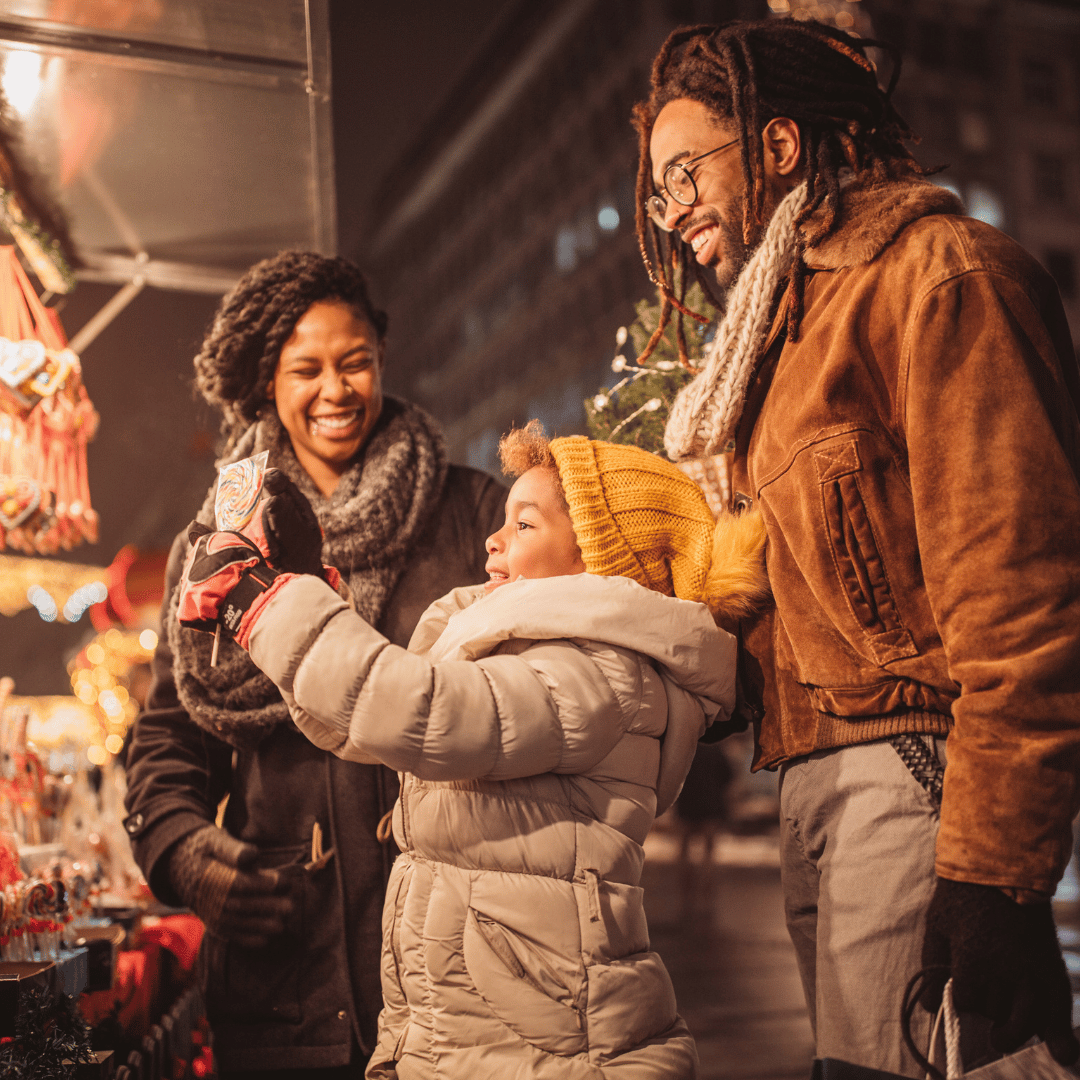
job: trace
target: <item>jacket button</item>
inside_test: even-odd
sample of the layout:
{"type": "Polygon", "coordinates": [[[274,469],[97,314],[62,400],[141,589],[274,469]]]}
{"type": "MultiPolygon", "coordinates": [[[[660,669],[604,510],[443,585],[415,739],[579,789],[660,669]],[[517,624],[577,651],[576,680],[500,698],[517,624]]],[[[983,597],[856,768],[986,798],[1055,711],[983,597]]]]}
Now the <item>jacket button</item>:
{"type": "Polygon", "coordinates": [[[347,1014],[345,1010],[340,1010],[337,1015],[339,1020],[344,1020],[347,1018],[347,1014]]]}
{"type": "Polygon", "coordinates": [[[135,835],[142,827],[144,823],[144,817],[141,813],[137,813],[128,817],[124,822],[126,830],[132,835],[135,835]]]}

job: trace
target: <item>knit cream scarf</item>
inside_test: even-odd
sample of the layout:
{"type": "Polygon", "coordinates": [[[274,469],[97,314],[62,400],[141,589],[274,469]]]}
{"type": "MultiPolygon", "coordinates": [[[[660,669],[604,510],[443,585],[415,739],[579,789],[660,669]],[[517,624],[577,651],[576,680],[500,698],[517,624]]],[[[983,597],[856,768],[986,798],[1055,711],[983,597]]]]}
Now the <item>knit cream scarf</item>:
{"type": "Polygon", "coordinates": [[[673,461],[712,456],[720,451],[733,436],[743,408],[749,380],[770,324],[771,307],[778,285],[789,272],[794,258],[796,242],[795,220],[805,203],[807,191],[805,182],[798,185],[782,200],[771,218],[765,236],[737,278],[726,309],[711,343],[707,346],[700,373],[680,391],[673,406],[665,430],[664,447],[673,461]]]}

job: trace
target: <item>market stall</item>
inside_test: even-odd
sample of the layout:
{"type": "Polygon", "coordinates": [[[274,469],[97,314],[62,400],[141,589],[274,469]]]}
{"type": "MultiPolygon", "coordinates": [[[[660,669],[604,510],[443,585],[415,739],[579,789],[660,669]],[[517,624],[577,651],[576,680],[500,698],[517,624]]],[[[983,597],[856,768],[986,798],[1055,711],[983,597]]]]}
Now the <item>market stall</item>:
{"type": "Polygon", "coordinates": [[[335,233],[329,87],[328,9],[324,0],[281,0],[255,5],[239,0],[138,0],[129,4],[30,0],[8,7],[0,28],[0,677],[6,677],[0,699],[0,1072],[18,1077],[20,1053],[53,1061],[58,1078],[82,1068],[140,1077],[210,1075],[213,1061],[193,971],[203,927],[193,916],[156,905],[135,865],[123,827],[124,761],[129,732],[147,691],[168,544],[206,488],[214,436],[179,398],[190,373],[191,348],[220,296],[252,262],[285,248],[332,251],[335,233]],[[111,1058],[85,1062],[85,1037],[111,1058]]]}
{"type": "MultiPolygon", "coordinates": [[[[212,1052],[199,998],[191,983],[203,926],[193,914],[165,909],[155,902],[133,860],[123,824],[124,774],[120,762],[127,735],[147,688],[149,660],[157,641],[155,630],[143,625],[154,604],[133,604],[121,578],[114,578],[114,601],[135,620],[135,626],[112,626],[93,633],[69,665],[71,696],[24,697],[13,693],[13,679],[0,679],[0,1035],[15,1037],[0,1050],[12,1055],[21,1029],[35,1030],[63,994],[73,999],[102,1071],[78,1075],[110,1075],[114,1063],[144,1078],[211,1075],[212,1052]]],[[[40,588],[57,608],[73,609],[43,566],[40,588]]],[[[106,599],[96,602],[96,621],[105,624],[110,607],[106,599]]]]}
{"type": "Polygon", "coordinates": [[[18,696],[12,676],[0,678],[0,1028],[0,1062],[7,1075],[43,1075],[45,1061],[56,1075],[137,1075],[143,1079],[211,1074],[214,1066],[200,1003],[191,983],[203,925],[189,913],[167,911],[155,903],[134,860],[123,824],[125,780],[121,760],[127,735],[145,696],[157,634],[152,625],[160,605],[165,555],[124,547],[106,568],[52,560],[47,557],[97,539],[98,519],[90,504],[85,448],[97,427],[97,414],[81,381],[80,358],[69,348],[56,311],[43,305],[13,247],[0,247],[0,548],[21,553],[1,555],[0,614],[10,616],[32,607],[42,621],[86,625],[84,641],[67,663],[70,695],[18,696]]]}

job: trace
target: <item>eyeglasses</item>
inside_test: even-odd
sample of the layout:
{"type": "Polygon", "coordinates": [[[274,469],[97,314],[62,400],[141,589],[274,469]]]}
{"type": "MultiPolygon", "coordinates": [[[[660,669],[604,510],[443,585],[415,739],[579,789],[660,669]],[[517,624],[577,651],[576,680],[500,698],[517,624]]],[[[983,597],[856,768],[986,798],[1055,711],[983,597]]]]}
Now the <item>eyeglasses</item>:
{"type": "MultiPolygon", "coordinates": [[[[666,169],[664,175],[664,187],[668,195],[682,206],[694,205],[699,195],[690,167],[710,156],[738,143],[738,138],[686,162],[673,164],[666,169]]],[[[668,201],[663,195],[655,194],[646,199],[645,208],[650,218],[657,227],[665,232],[673,231],[666,223],[668,201]]]]}

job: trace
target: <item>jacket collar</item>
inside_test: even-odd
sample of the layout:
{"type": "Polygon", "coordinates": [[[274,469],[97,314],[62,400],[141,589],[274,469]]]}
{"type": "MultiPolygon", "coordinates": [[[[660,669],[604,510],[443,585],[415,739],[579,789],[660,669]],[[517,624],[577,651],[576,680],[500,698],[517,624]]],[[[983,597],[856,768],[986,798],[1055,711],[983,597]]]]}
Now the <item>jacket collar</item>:
{"type": "Polygon", "coordinates": [[[507,641],[539,641],[578,638],[625,648],[644,655],[661,664],[678,684],[696,696],[731,707],[735,639],[715,624],[705,605],[670,597],[648,589],[627,578],[582,574],[504,583],[488,595],[481,586],[459,588],[429,607],[410,641],[409,651],[424,653],[432,663],[478,659],[490,655],[507,641]]]}
{"type": "Polygon", "coordinates": [[[822,208],[818,209],[802,228],[806,244],[804,260],[808,268],[815,270],[835,270],[871,262],[910,223],[927,215],[940,213],[963,214],[964,210],[960,201],[952,192],[931,182],[913,170],[907,162],[896,161],[888,163],[879,162],[855,174],[844,184],[841,213],[836,229],[829,236],[824,236],[826,221],[822,208]]]}
{"type": "MultiPolygon", "coordinates": [[[[837,270],[871,262],[913,221],[931,214],[965,214],[963,203],[952,192],[925,179],[904,162],[876,163],[872,167],[842,179],[843,197],[840,219],[835,230],[825,237],[826,219],[823,208],[819,208],[801,228],[806,242],[804,261],[810,270],[837,270]]],[[[765,353],[772,346],[786,321],[791,294],[786,292],[776,312],[761,351],[765,353]]]]}

